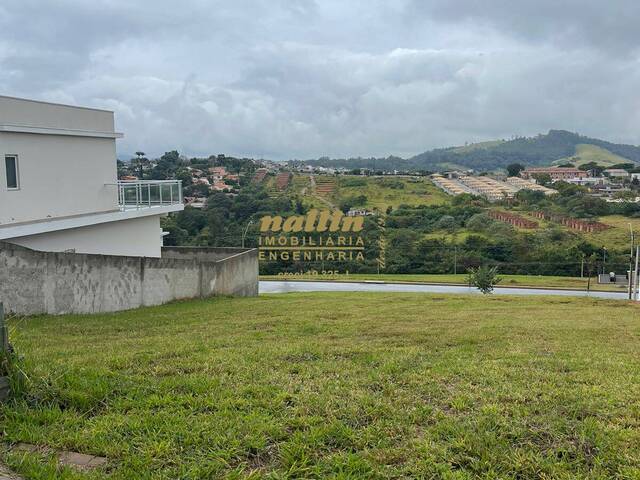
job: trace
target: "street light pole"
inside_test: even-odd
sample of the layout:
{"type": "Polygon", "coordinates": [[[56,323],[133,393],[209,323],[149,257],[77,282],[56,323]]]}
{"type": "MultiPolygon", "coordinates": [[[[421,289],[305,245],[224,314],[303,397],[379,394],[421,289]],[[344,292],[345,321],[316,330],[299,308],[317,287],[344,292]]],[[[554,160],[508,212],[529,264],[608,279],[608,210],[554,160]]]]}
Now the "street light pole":
{"type": "Polygon", "coordinates": [[[454,275],[457,275],[457,245],[454,245],[454,275]]]}
{"type": "Polygon", "coordinates": [[[634,286],[633,291],[634,289],[633,299],[637,301],[638,301],[639,294],[638,289],[640,284],[639,281],[638,275],[639,265],[640,249],[640,245],[639,244],[636,248],[635,268],[634,275],[634,286]]]}
{"type": "Polygon", "coordinates": [[[253,219],[250,219],[247,224],[243,233],[242,238],[242,248],[245,248],[245,238],[247,234],[248,230],[250,226],[253,222],[253,219]]]}

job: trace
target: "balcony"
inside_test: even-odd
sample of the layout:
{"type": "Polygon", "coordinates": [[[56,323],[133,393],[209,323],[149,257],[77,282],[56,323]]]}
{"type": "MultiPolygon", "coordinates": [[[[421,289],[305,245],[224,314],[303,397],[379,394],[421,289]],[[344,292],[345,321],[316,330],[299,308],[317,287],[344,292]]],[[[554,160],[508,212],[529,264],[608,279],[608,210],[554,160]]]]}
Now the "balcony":
{"type": "Polygon", "coordinates": [[[164,207],[183,204],[182,183],[180,180],[120,180],[117,182],[118,194],[118,205],[121,211],[137,210],[155,207],[164,207]]]}

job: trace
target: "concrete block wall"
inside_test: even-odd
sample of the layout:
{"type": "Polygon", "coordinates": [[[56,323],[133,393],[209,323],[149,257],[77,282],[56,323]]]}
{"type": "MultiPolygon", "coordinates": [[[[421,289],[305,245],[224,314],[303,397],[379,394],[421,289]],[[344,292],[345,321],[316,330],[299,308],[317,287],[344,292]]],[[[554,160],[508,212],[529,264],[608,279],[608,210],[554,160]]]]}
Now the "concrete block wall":
{"type": "Polygon", "coordinates": [[[21,246],[0,242],[0,298],[8,311],[28,315],[39,314],[92,313],[118,311],[144,306],[163,304],[172,300],[220,295],[255,296],[258,292],[258,257],[256,249],[231,249],[166,247],[161,258],[133,257],[34,251],[21,246]]]}

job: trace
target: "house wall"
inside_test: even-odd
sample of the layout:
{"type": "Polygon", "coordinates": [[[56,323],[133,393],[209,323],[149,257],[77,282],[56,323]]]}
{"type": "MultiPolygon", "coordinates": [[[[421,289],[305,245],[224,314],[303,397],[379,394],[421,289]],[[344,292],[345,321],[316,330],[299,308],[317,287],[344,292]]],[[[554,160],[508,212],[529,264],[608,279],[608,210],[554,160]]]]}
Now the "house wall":
{"type": "Polygon", "coordinates": [[[129,256],[152,257],[160,257],[162,244],[161,230],[159,216],[148,216],[134,219],[111,222],[21,237],[13,238],[7,241],[35,250],[54,252],[61,252],[73,250],[77,253],[129,256]]]}
{"type": "Polygon", "coordinates": [[[0,96],[0,225],[114,210],[117,206],[117,188],[105,184],[117,181],[114,112],[0,96]],[[15,190],[7,190],[4,155],[18,155],[19,188],[15,190]]]}
{"type": "Polygon", "coordinates": [[[52,128],[101,132],[114,132],[114,116],[112,111],[51,103],[11,97],[0,96],[0,124],[6,124],[28,126],[37,126],[45,128],[52,128]]]}
{"type": "MultiPolygon", "coordinates": [[[[150,258],[47,252],[38,252],[16,245],[0,242],[0,299],[8,311],[23,315],[41,314],[92,313],[118,311],[143,306],[162,304],[173,300],[221,295],[253,296],[258,294],[258,257],[256,249],[248,249],[232,254],[219,261],[204,261],[191,249],[171,249],[175,255],[164,258],[150,258]]],[[[214,255],[213,249],[207,249],[209,254],[214,255]]]]}
{"type": "Polygon", "coordinates": [[[7,224],[115,210],[117,209],[117,187],[113,184],[117,179],[115,139],[22,133],[0,132],[0,224],[7,224]],[[19,190],[8,190],[7,185],[4,158],[8,154],[18,155],[19,190]]]}

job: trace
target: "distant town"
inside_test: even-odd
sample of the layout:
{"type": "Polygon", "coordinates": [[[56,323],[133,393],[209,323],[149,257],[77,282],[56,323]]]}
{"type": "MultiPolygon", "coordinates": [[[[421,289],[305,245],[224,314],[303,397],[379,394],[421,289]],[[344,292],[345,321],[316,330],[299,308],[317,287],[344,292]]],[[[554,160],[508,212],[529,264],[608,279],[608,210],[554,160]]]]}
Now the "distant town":
{"type": "MultiPolygon", "coordinates": [[[[445,193],[454,196],[464,194],[481,197],[491,202],[511,199],[517,191],[529,190],[549,195],[555,194],[554,183],[561,182],[582,187],[591,196],[609,202],[640,202],[640,172],[634,163],[625,163],[610,169],[593,162],[582,167],[568,166],[526,167],[520,163],[511,164],[511,172],[478,172],[472,169],[452,169],[435,172],[410,170],[356,168],[315,166],[296,161],[278,162],[267,160],[239,159],[219,155],[203,159],[178,158],[183,167],[175,170],[173,177],[181,179],[185,187],[184,203],[198,209],[205,207],[210,193],[221,192],[231,196],[237,195],[241,186],[241,173],[254,184],[261,184],[271,177],[275,178],[273,189],[282,192],[288,188],[295,175],[322,177],[348,176],[377,177],[407,177],[426,178],[445,193]],[[216,163],[224,163],[232,166],[208,166],[216,163]]],[[[134,181],[152,177],[162,159],[151,160],[144,158],[133,158],[128,162],[119,161],[119,179],[125,181],[134,181]]]]}

